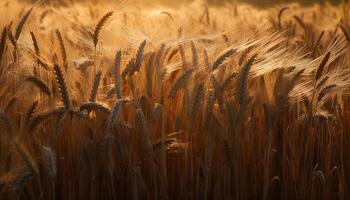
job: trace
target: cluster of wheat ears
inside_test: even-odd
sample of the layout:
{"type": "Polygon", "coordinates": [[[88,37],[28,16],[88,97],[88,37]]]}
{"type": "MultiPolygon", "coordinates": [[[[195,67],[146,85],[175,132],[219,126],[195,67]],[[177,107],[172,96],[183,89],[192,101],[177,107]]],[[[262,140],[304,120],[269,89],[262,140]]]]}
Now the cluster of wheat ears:
{"type": "Polygon", "coordinates": [[[246,5],[227,5],[217,8],[197,2],[176,9],[141,5],[136,6],[123,2],[107,5],[72,4],[68,7],[55,7],[37,4],[19,4],[13,1],[2,1],[0,9],[1,20],[0,67],[0,199],[252,199],[350,199],[350,188],[350,122],[349,70],[350,58],[350,22],[348,5],[303,7],[296,4],[258,10],[246,5]]]}

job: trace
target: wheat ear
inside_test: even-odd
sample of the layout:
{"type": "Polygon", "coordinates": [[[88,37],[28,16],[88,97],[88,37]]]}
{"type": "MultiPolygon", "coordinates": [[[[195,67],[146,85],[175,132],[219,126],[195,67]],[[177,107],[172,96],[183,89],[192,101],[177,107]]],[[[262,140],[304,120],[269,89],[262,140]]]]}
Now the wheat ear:
{"type": "Polygon", "coordinates": [[[179,78],[174,84],[171,89],[169,93],[168,98],[173,98],[175,97],[177,92],[187,81],[190,77],[193,71],[193,69],[190,69],[188,70],[180,77],[179,78]]]}
{"type": "Polygon", "coordinates": [[[27,122],[30,122],[35,114],[37,109],[38,103],[40,102],[36,101],[30,106],[30,107],[27,112],[26,117],[27,122]]]}
{"type": "Polygon", "coordinates": [[[325,67],[329,59],[331,54],[329,53],[331,52],[328,52],[323,59],[320,64],[316,73],[315,77],[316,81],[319,80],[319,79],[322,75],[325,67]]]}
{"type": "MultiPolygon", "coordinates": [[[[248,77],[251,67],[253,64],[257,55],[258,54],[256,54],[252,56],[242,68],[239,75],[238,82],[238,89],[237,100],[241,107],[242,108],[245,106],[246,100],[246,90],[248,77]]],[[[242,111],[244,110],[240,110],[242,111]]]]}
{"type": "Polygon", "coordinates": [[[121,85],[122,79],[120,73],[121,60],[122,56],[121,52],[120,50],[116,53],[114,62],[115,76],[115,90],[117,97],[117,99],[120,99],[122,96],[121,89],[121,85]]]}
{"type": "Polygon", "coordinates": [[[58,64],[54,64],[54,69],[57,83],[58,83],[60,95],[60,98],[64,105],[67,110],[71,109],[70,108],[70,99],[67,86],[64,78],[63,73],[60,66],[58,64]]]}
{"type": "Polygon", "coordinates": [[[100,35],[101,31],[103,27],[107,21],[113,14],[113,12],[109,12],[103,16],[99,21],[95,28],[93,35],[93,39],[94,47],[96,48],[100,35]]]}
{"type": "Polygon", "coordinates": [[[50,89],[46,83],[38,77],[36,76],[27,76],[25,80],[26,81],[33,84],[41,90],[39,91],[41,91],[46,94],[46,95],[51,96],[51,92],[50,89]]]}
{"type": "Polygon", "coordinates": [[[233,55],[236,51],[235,49],[230,49],[219,56],[217,57],[212,65],[212,70],[214,70],[221,66],[224,62],[227,59],[233,55]]]}
{"type": "Polygon", "coordinates": [[[27,11],[25,15],[21,18],[16,28],[15,37],[16,42],[18,40],[20,36],[24,26],[26,22],[29,17],[29,16],[32,11],[32,7],[31,9],[27,11]]]}
{"type": "Polygon", "coordinates": [[[6,44],[6,40],[8,35],[8,27],[5,26],[2,31],[0,45],[0,62],[2,61],[3,55],[5,51],[6,44]]]}
{"type": "Polygon", "coordinates": [[[60,31],[57,29],[56,31],[56,35],[59,42],[60,50],[61,54],[64,67],[67,72],[68,63],[67,62],[67,54],[63,38],[60,31]]]}

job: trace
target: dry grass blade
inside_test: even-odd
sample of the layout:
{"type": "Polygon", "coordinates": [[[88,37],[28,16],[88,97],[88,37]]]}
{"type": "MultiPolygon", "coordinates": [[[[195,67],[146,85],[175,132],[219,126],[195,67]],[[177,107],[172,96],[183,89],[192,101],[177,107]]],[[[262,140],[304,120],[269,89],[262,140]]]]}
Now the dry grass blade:
{"type": "Polygon", "coordinates": [[[236,50],[235,49],[231,49],[227,51],[215,59],[215,60],[212,65],[212,70],[215,70],[216,69],[224,63],[224,61],[230,57],[235,53],[236,53],[236,50]]]}
{"type": "Polygon", "coordinates": [[[162,11],[161,14],[168,16],[174,23],[174,18],[173,17],[170,13],[166,11],[162,11]]]}
{"type": "Polygon", "coordinates": [[[91,91],[89,101],[91,102],[95,102],[96,100],[97,95],[99,86],[100,84],[102,73],[102,71],[99,71],[95,76],[95,77],[91,91]]]}
{"type": "Polygon", "coordinates": [[[323,72],[324,69],[330,57],[330,52],[328,52],[323,59],[319,66],[315,76],[316,81],[322,76],[323,72]]]}
{"type": "Polygon", "coordinates": [[[109,12],[103,16],[99,21],[94,31],[93,38],[94,47],[96,48],[100,35],[100,33],[103,27],[107,21],[113,14],[113,12],[109,12]]]}
{"type": "Polygon", "coordinates": [[[36,76],[27,76],[26,81],[31,83],[33,84],[41,90],[39,91],[41,91],[46,94],[46,95],[51,96],[51,93],[50,89],[46,83],[38,77],[36,76]]]}
{"type": "Polygon", "coordinates": [[[20,36],[24,26],[30,15],[32,11],[32,7],[31,9],[27,11],[25,15],[21,18],[16,28],[15,37],[16,41],[18,40],[20,36]]]}
{"type": "Polygon", "coordinates": [[[278,14],[278,26],[281,30],[282,26],[282,16],[285,11],[289,9],[289,7],[284,7],[281,9],[280,10],[278,14]]]}
{"type": "Polygon", "coordinates": [[[64,78],[63,73],[60,66],[58,64],[54,64],[54,69],[57,83],[58,83],[60,95],[61,100],[67,110],[71,109],[70,108],[70,99],[67,86],[64,78]]]}

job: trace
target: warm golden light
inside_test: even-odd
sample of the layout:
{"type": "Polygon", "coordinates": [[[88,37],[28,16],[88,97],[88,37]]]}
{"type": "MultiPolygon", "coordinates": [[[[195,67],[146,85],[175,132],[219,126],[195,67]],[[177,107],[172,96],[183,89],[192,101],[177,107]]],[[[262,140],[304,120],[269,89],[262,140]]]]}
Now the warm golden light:
{"type": "Polygon", "coordinates": [[[161,199],[207,200],[256,199],[349,199],[350,163],[348,156],[350,152],[349,96],[350,32],[349,3],[345,1],[330,1],[194,0],[171,1],[167,0],[116,0],[112,1],[84,0],[51,0],[29,1],[1,0],[0,5],[0,199],[58,200],[161,199]]]}

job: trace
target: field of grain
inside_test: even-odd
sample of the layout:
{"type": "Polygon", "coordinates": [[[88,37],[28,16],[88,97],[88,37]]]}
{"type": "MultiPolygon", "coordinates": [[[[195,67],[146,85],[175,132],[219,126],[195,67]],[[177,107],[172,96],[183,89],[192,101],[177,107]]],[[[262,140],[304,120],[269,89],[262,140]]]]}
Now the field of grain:
{"type": "Polygon", "coordinates": [[[60,6],[58,1],[54,4],[37,3],[31,4],[3,0],[0,4],[0,199],[82,200],[109,199],[205,199],[306,199],[350,199],[350,73],[350,29],[349,4],[304,6],[297,4],[288,4],[259,9],[243,3],[226,3],[217,7],[198,1],[174,7],[118,1],[96,5],[88,1],[60,6]]]}

